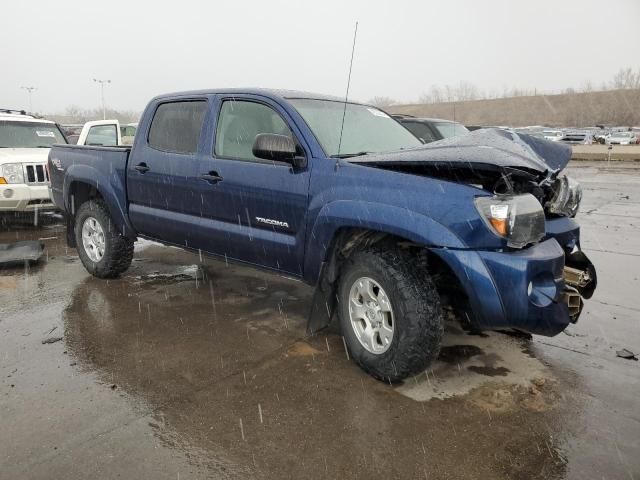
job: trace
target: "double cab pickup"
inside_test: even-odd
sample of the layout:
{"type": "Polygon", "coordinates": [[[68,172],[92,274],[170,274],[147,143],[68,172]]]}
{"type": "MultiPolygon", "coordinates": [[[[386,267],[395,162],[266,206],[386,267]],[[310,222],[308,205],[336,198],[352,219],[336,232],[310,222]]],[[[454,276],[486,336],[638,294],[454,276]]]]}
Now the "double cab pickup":
{"type": "Polygon", "coordinates": [[[67,214],[67,243],[76,248],[83,264],[95,277],[114,278],[126,271],[132,261],[135,240],[141,237],[265,268],[304,280],[316,288],[309,316],[309,331],[318,331],[337,316],[350,356],[365,370],[380,380],[394,382],[423,371],[438,355],[444,331],[443,308],[455,310],[468,329],[513,329],[553,336],[578,320],[584,299],[591,297],[596,285],[596,270],[580,248],[579,227],[575,220],[582,194],[579,184],[562,172],[572,154],[569,146],[504,130],[480,130],[426,145],[392,117],[375,107],[314,94],[256,89],[196,91],[158,96],[151,100],[142,115],[132,147],[56,145],[50,151],[48,165],[53,202],[67,214]]]}

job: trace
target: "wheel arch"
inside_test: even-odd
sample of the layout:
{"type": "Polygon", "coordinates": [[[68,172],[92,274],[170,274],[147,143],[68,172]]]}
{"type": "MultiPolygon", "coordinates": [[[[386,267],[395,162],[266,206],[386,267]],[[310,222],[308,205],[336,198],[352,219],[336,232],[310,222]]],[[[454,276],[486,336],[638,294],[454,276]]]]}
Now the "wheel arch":
{"type": "Polygon", "coordinates": [[[328,203],[321,209],[309,231],[305,248],[304,280],[308,283],[317,285],[324,265],[329,259],[333,248],[339,243],[345,232],[369,231],[427,247],[463,248],[464,244],[453,232],[440,223],[425,215],[395,206],[370,202],[352,201],[348,200],[328,203]]]}
{"type": "Polygon", "coordinates": [[[126,192],[125,187],[119,179],[114,176],[110,179],[116,178],[116,185],[106,182],[100,172],[90,166],[79,164],[70,166],[64,178],[63,193],[65,212],[67,219],[67,240],[70,246],[75,246],[73,231],[75,214],[80,206],[87,201],[98,197],[103,200],[116,227],[120,233],[133,240],[136,238],[136,233],[129,221],[126,208],[126,192]]]}
{"type": "MultiPolygon", "coordinates": [[[[329,325],[336,309],[336,291],[342,265],[353,252],[371,248],[378,248],[401,249],[406,250],[416,258],[416,268],[423,269],[431,275],[438,290],[446,298],[456,298],[455,304],[450,305],[458,314],[467,309],[468,303],[467,295],[457,274],[444,260],[437,255],[426,245],[409,238],[385,231],[353,226],[341,226],[335,232],[325,251],[325,255],[318,271],[318,277],[308,320],[308,332],[313,333],[329,325]]],[[[470,317],[461,315],[462,320],[470,317]]]]}

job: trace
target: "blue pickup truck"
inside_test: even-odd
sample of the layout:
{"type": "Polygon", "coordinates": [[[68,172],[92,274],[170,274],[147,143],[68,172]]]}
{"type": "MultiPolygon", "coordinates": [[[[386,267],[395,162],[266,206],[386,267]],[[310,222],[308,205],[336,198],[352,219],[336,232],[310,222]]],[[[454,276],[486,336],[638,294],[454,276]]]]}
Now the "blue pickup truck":
{"type": "Polygon", "coordinates": [[[580,249],[579,227],[574,218],[581,200],[581,186],[561,172],[571,156],[570,147],[503,130],[482,130],[425,145],[397,121],[377,108],[325,96],[291,91],[238,89],[195,91],[154,97],[143,113],[132,147],[53,146],[48,163],[53,201],[67,216],[67,243],[76,248],[87,271],[99,278],[114,278],[126,271],[132,261],[135,239],[143,237],[280,272],[316,286],[308,320],[311,333],[327,326],[335,313],[352,359],[377,379],[394,382],[420,372],[437,357],[444,332],[444,310],[453,310],[470,329],[516,329],[543,335],[555,335],[577,320],[585,298],[591,297],[596,285],[596,270],[580,249]]]}

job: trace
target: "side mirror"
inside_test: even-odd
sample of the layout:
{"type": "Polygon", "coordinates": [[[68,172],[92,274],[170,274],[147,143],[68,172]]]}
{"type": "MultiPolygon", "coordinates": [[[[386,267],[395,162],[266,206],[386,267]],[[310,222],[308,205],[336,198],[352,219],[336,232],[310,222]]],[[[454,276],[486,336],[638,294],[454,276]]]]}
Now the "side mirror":
{"type": "Polygon", "coordinates": [[[265,133],[266,134],[258,134],[255,139],[252,150],[253,155],[258,158],[289,163],[295,167],[303,167],[306,163],[306,159],[302,156],[299,157],[295,142],[290,137],[285,135],[265,133]]]}

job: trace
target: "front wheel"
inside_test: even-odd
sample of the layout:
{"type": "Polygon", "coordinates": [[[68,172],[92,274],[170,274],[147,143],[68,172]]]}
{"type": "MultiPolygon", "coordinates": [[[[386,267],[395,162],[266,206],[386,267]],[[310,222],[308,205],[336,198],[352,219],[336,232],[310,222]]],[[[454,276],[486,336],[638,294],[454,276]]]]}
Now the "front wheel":
{"type": "Polygon", "coordinates": [[[342,269],[338,290],[340,326],[349,351],[354,360],[366,371],[376,378],[390,382],[396,382],[422,371],[438,356],[444,332],[443,317],[437,290],[424,270],[416,268],[414,259],[403,252],[394,250],[361,251],[352,254],[342,269]]]}
{"type": "Polygon", "coordinates": [[[120,234],[116,229],[104,202],[96,199],[83,203],[78,210],[75,219],[75,235],[77,248],[80,259],[88,272],[99,278],[115,278],[128,269],[133,259],[134,242],[120,234]]]}

